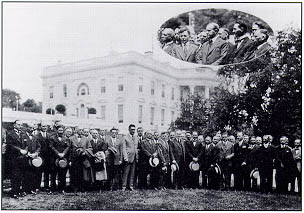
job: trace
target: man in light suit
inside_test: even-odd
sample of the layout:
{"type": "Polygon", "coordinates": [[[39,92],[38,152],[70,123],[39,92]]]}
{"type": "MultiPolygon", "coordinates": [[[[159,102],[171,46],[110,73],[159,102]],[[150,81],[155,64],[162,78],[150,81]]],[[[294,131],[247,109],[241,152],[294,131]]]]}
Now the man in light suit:
{"type": "Polygon", "coordinates": [[[208,41],[204,43],[200,49],[196,54],[198,55],[196,58],[196,62],[200,64],[214,65],[218,65],[223,64],[223,61],[227,54],[228,48],[228,43],[218,36],[219,29],[219,25],[215,23],[210,23],[206,26],[206,30],[208,34],[208,41]]]}
{"type": "Polygon", "coordinates": [[[233,144],[228,140],[228,136],[227,132],[224,132],[222,135],[222,139],[218,144],[217,142],[217,146],[219,149],[219,163],[223,173],[224,177],[224,182],[225,184],[224,189],[228,190],[231,187],[230,182],[231,184],[232,165],[232,158],[234,154],[233,151],[233,144]]]}
{"type": "Polygon", "coordinates": [[[109,188],[111,191],[122,188],[121,187],[122,181],[122,167],[121,169],[123,155],[122,157],[122,147],[121,138],[118,138],[117,133],[117,129],[113,127],[110,131],[111,133],[111,137],[106,137],[106,142],[108,146],[108,150],[106,152],[106,164],[108,173],[109,181],[109,188]]]}
{"type": "Polygon", "coordinates": [[[125,191],[128,187],[131,191],[135,189],[133,187],[134,183],[134,178],[136,163],[137,160],[138,162],[138,155],[137,151],[138,145],[138,138],[134,136],[135,130],[135,125],[130,123],[129,128],[129,134],[128,134],[123,138],[122,145],[123,158],[124,162],[123,175],[123,179],[122,190],[125,191]]]}
{"type": "Polygon", "coordinates": [[[199,48],[195,44],[190,42],[190,31],[186,27],[180,29],[179,34],[181,42],[181,44],[175,46],[174,51],[174,56],[178,59],[189,62],[195,63],[195,56],[197,48],[199,48]]]}

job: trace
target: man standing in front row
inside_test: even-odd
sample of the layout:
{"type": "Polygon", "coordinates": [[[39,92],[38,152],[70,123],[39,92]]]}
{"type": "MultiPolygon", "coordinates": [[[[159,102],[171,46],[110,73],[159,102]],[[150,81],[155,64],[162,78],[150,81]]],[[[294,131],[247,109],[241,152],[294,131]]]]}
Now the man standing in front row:
{"type": "Polygon", "coordinates": [[[129,128],[129,134],[128,134],[123,138],[122,147],[123,156],[124,164],[125,164],[123,170],[123,184],[122,189],[124,192],[127,188],[132,191],[133,190],[135,169],[136,165],[136,161],[138,160],[137,152],[138,144],[138,138],[134,136],[135,130],[135,125],[130,123],[129,128]]]}

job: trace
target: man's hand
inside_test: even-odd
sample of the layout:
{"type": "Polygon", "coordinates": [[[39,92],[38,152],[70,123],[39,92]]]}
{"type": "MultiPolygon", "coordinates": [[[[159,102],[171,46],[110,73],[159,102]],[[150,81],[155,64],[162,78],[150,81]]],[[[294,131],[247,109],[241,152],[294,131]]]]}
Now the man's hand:
{"type": "Polygon", "coordinates": [[[177,163],[174,159],[172,162],[172,164],[176,164],[177,163]]]}
{"type": "Polygon", "coordinates": [[[58,154],[59,158],[63,158],[64,156],[64,154],[62,153],[60,153],[58,154]]]}
{"type": "Polygon", "coordinates": [[[243,166],[247,165],[246,164],[246,162],[244,162],[240,165],[243,166]]]}
{"type": "Polygon", "coordinates": [[[118,165],[121,165],[122,163],[121,159],[118,163],[118,165]]]}
{"type": "Polygon", "coordinates": [[[153,153],[153,157],[157,157],[157,153],[153,153]]]}
{"type": "Polygon", "coordinates": [[[27,153],[27,151],[22,149],[21,148],[20,152],[22,155],[26,155],[27,153]]]}
{"type": "Polygon", "coordinates": [[[193,158],[193,161],[196,162],[198,161],[198,158],[193,158]]]}

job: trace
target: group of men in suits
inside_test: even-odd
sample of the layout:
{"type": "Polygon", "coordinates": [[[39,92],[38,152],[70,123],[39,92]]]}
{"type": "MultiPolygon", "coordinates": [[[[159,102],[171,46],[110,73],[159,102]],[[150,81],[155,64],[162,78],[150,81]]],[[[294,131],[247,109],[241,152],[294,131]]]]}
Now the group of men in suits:
{"type": "Polygon", "coordinates": [[[259,190],[263,192],[273,192],[273,171],[276,170],[276,191],[282,193],[288,193],[288,184],[291,183],[291,192],[295,189],[295,178],[297,182],[299,191],[301,187],[301,143],[300,139],[295,140],[294,148],[288,147],[288,140],[287,136],[281,136],[279,146],[273,146],[273,138],[270,134],[262,137],[249,136],[240,131],[236,133],[236,138],[226,132],[216,133],[213,137],[200,135],[196,131],[188,132],[177,130],[169,133],[165,132],[161,133],[148,131],[144,132],[142,127],[137,127],[137,135],[135,125],[130,124],[127,135],[118,135],[118,129],[112,128],[109,135],[105,136],[103,132],[99,132],[95,129],[73,129],[69,127],[65,128],[61,125],[55,125],[51,132],[46,124],[41,123],[38,133],[32,126],[22,129],[22,123],[18,120],[13,123],[13,129],[7,133],[4,151],[11,168],[11,196],[15,198],[29,194],[35,194],[40,190],[44,190],[51,194],[57,191],[61,193],[68,189],[66,179],[68,170],[70,178],[69,189],[75,192],[98,189],[117,190],[151,189],[162,190],[169,188],[175,189],[194,188],[205,188],[231,190],[233,185],[235,190],[259,190]],[[43,160],[42,166],[36,167],[28,162],[39,157],[43,160]],[[259,182],[253,173],[259,172],[259,182]],[[231,176],[235,177],[232,183],[231,176]]]}
{"type": "Polygon", "coordinates": [[[226,28],[220,28],[217,23],[211,23],[207,24],[206,29],[199,33],[195,40],[187,27],[176,28],[179,30],[174,30],[170,28],[164,28],[161,32],[160,40],[163,50],[170,55],[183,61],[207,65],[220,65],[244,62],[252,60],[256,58],[265,57],[271,46],[267,41],[269,37],[268,31],[262,23],[258,22],[254,22],[252,25],[251,36],[249,36],[249,28],[245,23],[237,22],[233,26],[232,32],[226,28]],[[229,40],[230,34],[234,34],[234,38],[232,42],[229,40]]]}

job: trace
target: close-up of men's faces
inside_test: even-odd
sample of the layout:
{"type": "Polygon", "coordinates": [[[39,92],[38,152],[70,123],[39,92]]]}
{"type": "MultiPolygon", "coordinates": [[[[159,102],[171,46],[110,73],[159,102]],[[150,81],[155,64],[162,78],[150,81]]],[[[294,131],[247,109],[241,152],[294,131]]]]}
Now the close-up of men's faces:
{"type": "Polygon", "coordinates": [[[182,61],[192,63],[215,66],[236,64],[240,64],[252,61],[258,58],[267,58],[272,46],[273,31],[267,23],[261,19],[250,14],[234,10],[210,8],[186,12],[168,20],[162,24],[158,31],[158,41],[163,51],[173,57],[182,61]]]}

